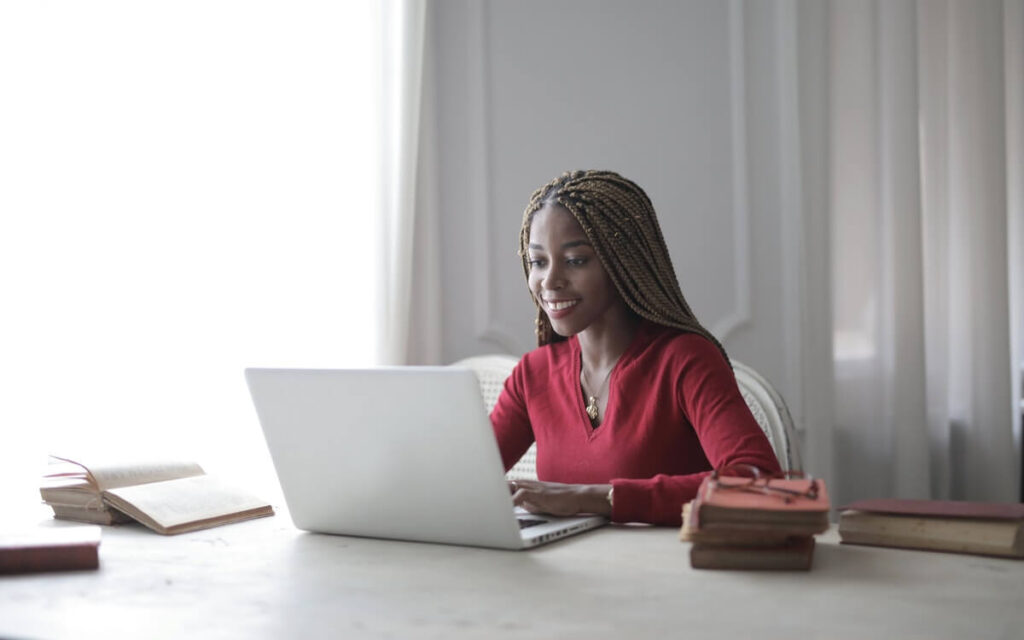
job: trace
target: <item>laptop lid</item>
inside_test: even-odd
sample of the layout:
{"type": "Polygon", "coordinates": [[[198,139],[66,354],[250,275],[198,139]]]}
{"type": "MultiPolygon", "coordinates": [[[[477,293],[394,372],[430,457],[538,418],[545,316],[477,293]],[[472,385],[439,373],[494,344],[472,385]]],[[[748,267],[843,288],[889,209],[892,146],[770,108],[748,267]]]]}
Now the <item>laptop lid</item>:
{"type": "MultiPolygon", "coordinates": [[[[394,367],[350,370],[246,369],[246,377],[291,517],[298,528],[317,532],[514,549],[526,546],[517,524],[494,435],[481,398],[477,376],[470,370],[447,367],[394,367]]],[[[589,517],[590,524],[574,530],[600,525],[604,519],[589,517]]],[[[546,525],[543,541],[557,537],[546,525]]]]}

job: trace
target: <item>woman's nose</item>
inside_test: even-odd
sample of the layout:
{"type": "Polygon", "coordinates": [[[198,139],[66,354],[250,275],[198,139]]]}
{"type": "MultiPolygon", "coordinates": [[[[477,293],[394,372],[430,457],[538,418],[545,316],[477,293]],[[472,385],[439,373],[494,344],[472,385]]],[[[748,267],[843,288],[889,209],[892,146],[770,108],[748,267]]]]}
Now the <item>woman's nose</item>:
{"type": "Polygon", "coordinates": [[[542,285],[545,289],[554,290],[563,287],[565,282],[563,269],[558,265],[552,264],[545,273],[542,281],[542,285]]]}

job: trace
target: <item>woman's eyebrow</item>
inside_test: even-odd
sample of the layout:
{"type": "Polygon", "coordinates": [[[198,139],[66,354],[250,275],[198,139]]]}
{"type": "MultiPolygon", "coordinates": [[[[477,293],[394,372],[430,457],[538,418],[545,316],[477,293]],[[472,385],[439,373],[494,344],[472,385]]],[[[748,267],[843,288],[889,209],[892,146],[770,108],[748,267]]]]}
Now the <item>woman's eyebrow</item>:
{"type": "Polygon", "coordinates": [[[562,249],[566,249],[581,246],[591,246],[590,242],[585,239],[581,239],[568,242],[562,244],[562,249]]]}
{"type": "MultiPolygon", "coordinates": [[[[560,248],[565,249],[581,246],[591,246],[591,243],[585,239],[580,239],[567,242],[562,244],[560,248]]],[[[544,249],[543,245],[533,243],[528,244],[528,249],[543,251],[544,249]]]]}

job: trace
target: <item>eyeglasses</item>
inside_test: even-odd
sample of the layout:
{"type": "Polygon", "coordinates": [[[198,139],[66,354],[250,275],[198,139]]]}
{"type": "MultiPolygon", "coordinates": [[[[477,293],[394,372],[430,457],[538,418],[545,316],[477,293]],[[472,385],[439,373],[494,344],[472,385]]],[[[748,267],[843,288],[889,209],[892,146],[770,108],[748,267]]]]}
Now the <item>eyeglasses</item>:
{"type": "Polygon", "coordinates": [[[762,473],[757,467],[747,464],[737,464],[714,470],[709,479],[713,487],[718,490],[729,490],[779,496],[785,503],[791,503],[798,498],[817,499],[819,495],[819,480],[807,475],[803,471],[788,470],[767,475],[762,473]],[[802,491],[777,484],[772,484],[772,480],[788,480],[791,479],[805,479],[810,481],[806,490],[802,491]]]}

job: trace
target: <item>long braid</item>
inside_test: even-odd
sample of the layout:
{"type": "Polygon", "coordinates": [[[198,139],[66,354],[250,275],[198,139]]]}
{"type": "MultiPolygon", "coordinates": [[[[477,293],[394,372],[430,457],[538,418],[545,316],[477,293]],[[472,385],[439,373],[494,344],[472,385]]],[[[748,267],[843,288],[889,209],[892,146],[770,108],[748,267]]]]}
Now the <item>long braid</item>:
{"type": "MultiPolygon", "coordinates": [[[[728,362],[728,356],[720,343],[696,318],[683,296],[651,200],[638,185],[614,172],[593,170],[567,172],[534,192],[524,213],[520,237],[520,254],[525,275],[529,278],[530,265],[527,251],[530,228],[534,214],[545,205],[556,203],[568,210],[579,223],[624,302],[637,315],[655,323],[704,336],[719,348],[728,362]]],[[[538,307],[537,334],[539,346],[566,339],[554,331],[547,316],[538,301],[534,300],[538,307]]]]}

